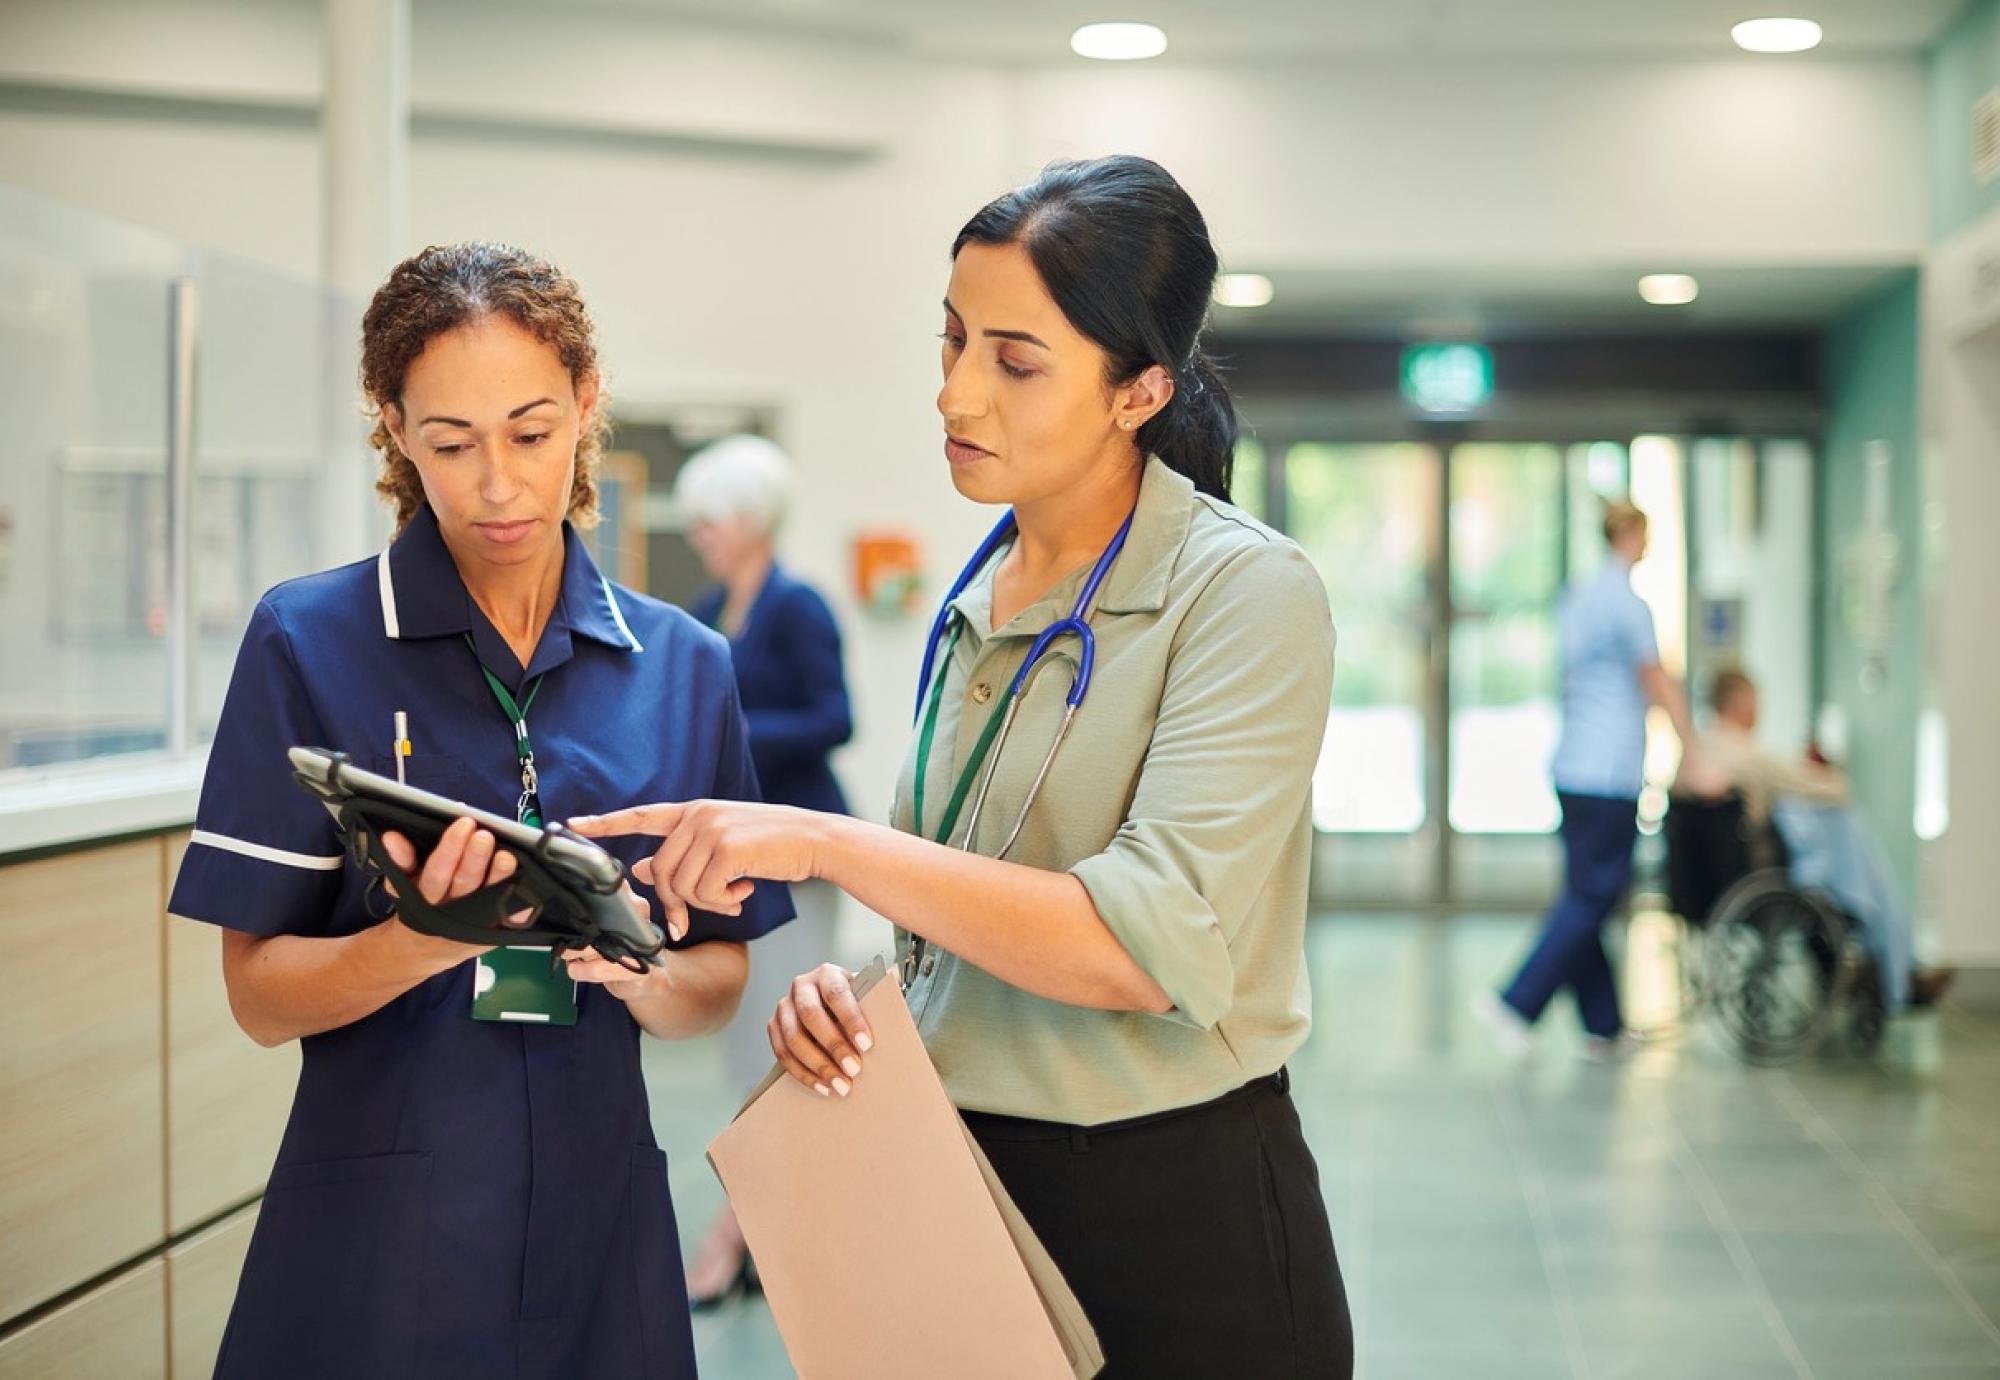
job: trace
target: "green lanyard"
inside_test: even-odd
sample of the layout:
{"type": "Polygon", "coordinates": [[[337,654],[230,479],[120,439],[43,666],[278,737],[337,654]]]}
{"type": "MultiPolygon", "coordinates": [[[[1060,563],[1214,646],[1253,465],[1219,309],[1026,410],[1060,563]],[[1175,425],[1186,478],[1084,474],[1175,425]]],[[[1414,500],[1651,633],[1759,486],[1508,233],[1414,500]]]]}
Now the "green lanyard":
{"type": "MultiPolygon", "coordinates": [[[[545,676],[538,676],[528,685],[525,698],[518,704],[505,685],[483,662],[479,660],[480,669],[493,696],[515,730],[515,745],[521,772],[522,794],[517,804],[517,819],[524,824],[539,827],[542,823],[538,790],[538,777],[526,717],[545,676]]],[[[466,641],[477,659],[476,645],[468,634],[466,641]]]]}
{"type": "MultiPolygon", "coordinates": [[[[915,833],[923,837],[924,795],[928,764],[938,719],[942,695],[952,656],[964,625],[962,619],[955,621],[939,662],[920,731],[913,792],[915,833]]],[[[956,782],[934,840],[946,844],[956,823],[968,792],[990,750],[1014,693],[1012,680],[994,705],[988,720],[956,782]]]]}

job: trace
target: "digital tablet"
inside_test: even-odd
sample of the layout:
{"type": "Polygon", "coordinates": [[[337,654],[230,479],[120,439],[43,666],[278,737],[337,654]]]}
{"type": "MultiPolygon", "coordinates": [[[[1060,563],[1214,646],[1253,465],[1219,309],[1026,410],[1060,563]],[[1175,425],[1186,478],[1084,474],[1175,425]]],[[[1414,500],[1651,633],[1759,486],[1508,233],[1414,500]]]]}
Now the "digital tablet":
{"type": "Polygon", "coordinates": [[[431,842],[459,817],[468,817],[514,850],[537,852],[574,873],[594,888],[615,890],[625,878],[625,869],[618,859],[592,841],[559,826],[545,829],[532,826],[355,766],[345,755],[317,747],[291,747],[288,755],[301,782],[322,796],[329,810],[339,819],[338,800],[356,796],[375,799],[434,819],[438,830],[429,838],[412,840],[421,844],[431,842]]]}
{"type": "Polygon", "coordinates": [[[355,766],[344,754],[317,747],[294,746],[288,754],[298,784],[321,801],[340,825],[353,860],[367,872],[402,881],[396,911],[413,929],[466,942],[565,949],[592,946],[604,957],[638,971],[657,962],[666,938],[657,926],[636,914],[624,895],[625,864],[598,844],[559,825],[535,827],[355,766]],[[517,859],[514,876],[468,895],[435,904],[424,902],[388,855],[379,836],[390,829],[405,835],[422,853],[459,818],[470,818],[517,859]],[[532,914],[526,924],[509,924],[505,918],[525,910],[532,914]]]}

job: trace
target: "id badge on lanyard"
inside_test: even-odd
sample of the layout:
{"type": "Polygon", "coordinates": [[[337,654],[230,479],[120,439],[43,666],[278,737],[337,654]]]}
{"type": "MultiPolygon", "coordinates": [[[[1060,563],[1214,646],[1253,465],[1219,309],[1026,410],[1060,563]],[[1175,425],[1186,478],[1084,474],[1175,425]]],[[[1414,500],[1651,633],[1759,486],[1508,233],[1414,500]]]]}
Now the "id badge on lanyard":
{"type": "Polygon", "coordinates": [[[560,959],[552,959],[552,951],[544,947],[506,946],[491,950],[477,957],[471,1016],[476,1020],[575,1026],[577,1018],[576,982],[559,971],[552,971],[552,963],[560,967],[560,959]]]}
{"type": "MultiPolygon", "coordinates": [[[[480,955],[475,962],[474,994],[470,1013],[475,1020],[575,1026],[577,1018],[577,983],[568,977],[561,960],[547,947],[501,946],[480,955]]],[[[521,768],[522,792],[515,811],[519,822],[539,827],[542,823],[538,776],[525,717],[542,683],[538,676],[519,704],[501,681],[481,664],[480,669],[494,697],[514,729],[516,754],[521,768]]]]}

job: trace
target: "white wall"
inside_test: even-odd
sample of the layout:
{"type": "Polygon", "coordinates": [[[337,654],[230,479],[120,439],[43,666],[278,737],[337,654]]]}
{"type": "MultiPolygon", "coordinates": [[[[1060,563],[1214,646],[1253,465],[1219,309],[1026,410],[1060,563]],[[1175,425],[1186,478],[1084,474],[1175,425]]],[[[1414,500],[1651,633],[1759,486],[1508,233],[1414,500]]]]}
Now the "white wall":
{"type": "MultiPolygon", "coordinates": [[[[950,236],[971,210],[1051,156],[1129,148],[1166,161],[1202,200],[1228,261],[1277,267],[1910,262],[1923,244],[1921,73],[1912,62],[1415,63],[1297,67],[974,69],[833,42],[801,44],[565,9],[423,4],[412,41],[411,245],[474,235],[513,239],[552,255],[582,280],[601,326],[612,387],[633,415],[685,400],[777,401],[803,477],[786,555],[846,606],[850,534],[888,520],[916,528],[930,545],[934,580],[947,581],[988,516],[954,500],[937,454],[935,320],[950,236]]],[[[0,180],[306,275],[319,266],[317,6],[292,0],[152,4],[129,0],[16,0],[0,9],[0,180]]],[[[881,813],[903,745],[920,627],[864,623],[847,610],[861,734],[842,766],[860,809],[881,813]]]]}
{"type": "Polygon", "coordinates": [[[1941,930],[1947,957],[1960,962],[2000,967],[2000,913],[1994,906],[1993,848],[2000,832],[2000,640],[1995,639],[1994,590],[2000,587],[2000,545],[1993,540],[1994,517],[2000,507],[2000,319],[2000,212],[1995,212],[1938,246],[1925,274],[1922,318],[1926,432],[1940,462],[1949,579],[1944,586],[1940,643],[1949,825],[1939,847],[1941,930]]]}
{"type": "Polygon", "coordinates": [[[1925,243],[1923,72],[1916,60],[1778,62],[1750,59],[1596,62],[1521,59],[1516,55],[1488,64],[1453,58],[1272,68],[1066,68],[1026,76],[1015,99],[1022,147],[1037,158],[1125,150],[1150,154],[1173,168],[1197,196],[1229,258],[1247,266],[1532,266],[1911,263],[1925,243]]]}

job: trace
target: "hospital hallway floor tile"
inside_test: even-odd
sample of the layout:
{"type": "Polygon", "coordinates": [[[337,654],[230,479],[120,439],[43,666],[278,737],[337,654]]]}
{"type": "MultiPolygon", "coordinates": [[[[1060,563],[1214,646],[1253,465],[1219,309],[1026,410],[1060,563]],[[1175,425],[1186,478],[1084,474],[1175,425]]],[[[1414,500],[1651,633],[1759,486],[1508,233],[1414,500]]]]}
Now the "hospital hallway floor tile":
{"type": "MultiPolygon", "coordinates": [[[[1607,1065],[1584,1060],[1572,1007],[1559,996],[1525,1062],[1500,1055],[1469,1011],[1474,992],[1505,979],[1534,926],[1527,917],[1341,914],[1316,918],[1307,945],[1316,1004],[1313,1036],[1292,1062],[1293,1092],[1317,1159],[1349,1292],[1361,1380],[1889,1380],[2000,1376],[2000,1010],[1961,1002],[1895,1024],[1872,1059],[1825,1052],[1775,1069],[1747,1066],[1704,1021],[1607,1065]]],[[[722,1198],[702,1150],[741,1097],[723,1078],[718,1041],[647,1045],[647,1077],[685,1244],[691,1247],[722,1198]]],[[[766,1304],[750,1298],[694,1320],[702,1375],[710,1380],[775,1380],[792,1374],[766,1304]]],[[[1672,948],[1659,917],[1639,917],[1624,941],[1629,1011],[1658,1009],[1672,948]]]]}

